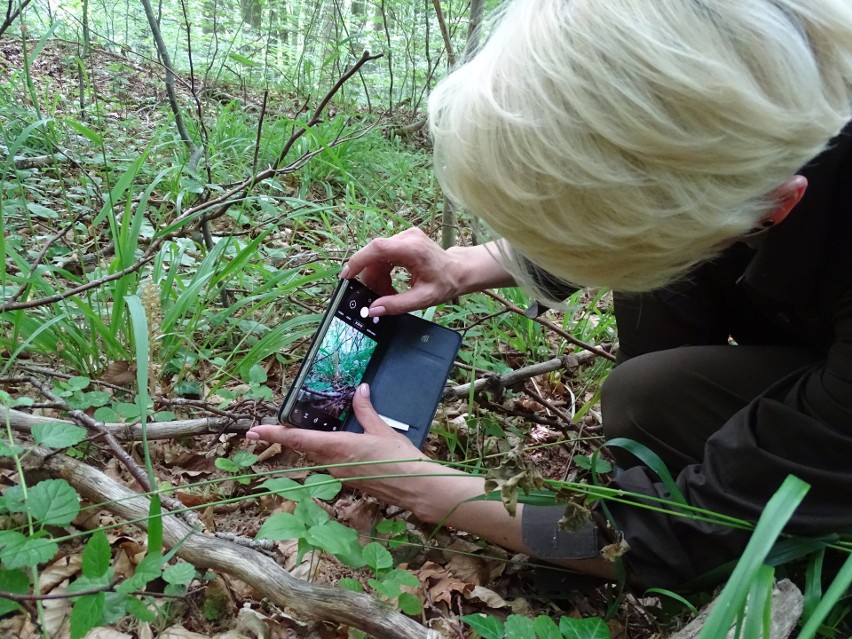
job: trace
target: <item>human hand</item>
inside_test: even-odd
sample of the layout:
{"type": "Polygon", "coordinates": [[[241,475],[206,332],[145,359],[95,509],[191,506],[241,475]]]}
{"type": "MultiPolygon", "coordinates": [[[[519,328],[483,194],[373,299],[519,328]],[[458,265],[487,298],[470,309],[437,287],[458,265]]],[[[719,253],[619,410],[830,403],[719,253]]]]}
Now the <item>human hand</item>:
{"type": "Polygon", "coordinates": [[[459,294],[459,273],[463,268],[463,264],[429,238],[423,231],[413,227],[391,237],[374,239],[351,257],[341,274],[341,278],[348,279],[360,275],[361,282],[382,296],[371,303],[370,316],[393,315],[426,308],[447,301],[459,294]],[[411,274],[410,288],[398,293],[392,285],[391,272],[396,267],[403,267],[411,274]]]}
{"type": "Polygon", "coordinates": [[[329,469],[330,474],[338,478],[356,478],[388,475],[393,477],[378,479],[365,479],[355,482],[355,487],[386,502],[392,503],[414,510],[422,493],[416,486],[417,473],[434,472],[433,463],[403,435],[397,432],[379,417],[369,399],[369,386],[362,384],[353,397],[353,410],[365,433],[339,432],[328,432],[277,425],[259,425],[252,428],[245,434],[248,439],[275,442],[308,455],[310,459],[319,465],[352,464],[329,469]]]}

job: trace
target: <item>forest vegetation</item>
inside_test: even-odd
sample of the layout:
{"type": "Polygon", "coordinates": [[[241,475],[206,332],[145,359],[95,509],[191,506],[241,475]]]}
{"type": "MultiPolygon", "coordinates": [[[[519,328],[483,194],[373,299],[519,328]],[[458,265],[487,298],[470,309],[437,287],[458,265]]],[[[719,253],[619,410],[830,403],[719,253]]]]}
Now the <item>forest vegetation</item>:
{"type": "MultiPolygon", "coordinates": [[[[696,617],[700,607],[719,594],[715,610],[685,637],[723,638],[733,623],[740,637],[772,637],[771,613],[798,606],[796,637],[840,638],[849,616],[850,561],[827,589],[820,582],[823,556],[852,549],[842,540],[779,539],[780,528],[807,489],[793,481],[781,487],[722,594],[698,583],[689,593],[633,591],[626,583],[603,585],[561,573],[558,596],[546,596],[537,585],[533,562],[454,530],[427,526],[399,508],[361,495],[291,451],[242,437],[251,424],[275,418],[344,262],[366,242],[416,225],[445,246],[477,242],[477,225],[443,198],[433,176],[425,122],[428,91],[483,38],[483,17],[497,0],[279,0],[5,0],[0,16],[0,253],[0,468],[0,637],[142,638],[155,637],[333,637],[636,638],[667,637],[696,617]],[[792,604],[771,595],[783,576],[804,574],[803,594],[792,604]]],[[[490,476],[495,498],[564,504],[573,513],[616,496],[604,486],[612,467],[601,437],[599,392],[618,346],[610,294],[603,290],[579,290],[563,308],[531,321],[523,314],[531,300],[517,289],[470,295],[425,313],[465,337],[425,450],[432,458],[490,476]]],[[[668,471],[643,457],[666,480],[668,471]]],[[[722,516],[690,512],[715,522],[722,516]]]]}

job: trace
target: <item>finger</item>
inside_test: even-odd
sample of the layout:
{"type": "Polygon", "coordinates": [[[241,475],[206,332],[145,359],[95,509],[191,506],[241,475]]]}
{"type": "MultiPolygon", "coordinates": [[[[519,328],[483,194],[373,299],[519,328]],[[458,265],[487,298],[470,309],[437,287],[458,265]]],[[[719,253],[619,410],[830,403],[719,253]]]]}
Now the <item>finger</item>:
{"type": "Polygon", "coordinates": [[[426,287],[417,287],[399,293],[387,296],[381,297],[373,301],[369,309],[369,316],[374,317],[378,317],[384,315],[396,315],[426,308],[432,305],[432,297],[426,287]]]}
{"type": "Polygon", "coordinates": [[[364,383],[359,386],[353,398],[352,406],[358,420],[365,432],[370,434],[388,436],[397,435],[396,431],[383,420],[374,409],[370,400],[370,390],[368,384],[364,383]]]}
{"type": "Polygon", "coordinates": [[[349,444],[348,439],[356,434],[351,433],[335,432],[328,432],[277,425],[258,425],[250,429],[246,434],[246,438],[255,440],[259,439],[270,442],[279,443],[288,448],[309,454],[321,454],[325,458],[334,458],[339,450],[346,450],[349,444]]]}

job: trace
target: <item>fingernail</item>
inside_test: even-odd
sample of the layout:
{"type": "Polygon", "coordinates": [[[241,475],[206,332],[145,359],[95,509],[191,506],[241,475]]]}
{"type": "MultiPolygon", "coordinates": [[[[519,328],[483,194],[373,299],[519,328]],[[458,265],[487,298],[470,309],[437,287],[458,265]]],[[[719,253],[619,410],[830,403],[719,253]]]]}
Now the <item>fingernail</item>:
{"type": "Polygon", "coordinates": [[[249,431],[245,433],[245,437],[250,440],[259,440],[260,438],[259,434],[255,432],[249,431]]]}
{"type": "Polygon", "coordinates": [[[360,385],[359,390],[360,394],[364,397],[369,398],[370,394],[370,390],[368,384],[365,383],[360,385]]]}
{"type": "Polygon", "coordinates": [[[347,263],[342,269],[339,276],[340,279],[348,279],[349,267],[347,263]]]}
{"type": "Polygon", "coordinates": [[[374,317],[378,317],[382,316],[386,314],[386,307],[382,306],[374,306],[369,309],[369,316],[374,317]]]}

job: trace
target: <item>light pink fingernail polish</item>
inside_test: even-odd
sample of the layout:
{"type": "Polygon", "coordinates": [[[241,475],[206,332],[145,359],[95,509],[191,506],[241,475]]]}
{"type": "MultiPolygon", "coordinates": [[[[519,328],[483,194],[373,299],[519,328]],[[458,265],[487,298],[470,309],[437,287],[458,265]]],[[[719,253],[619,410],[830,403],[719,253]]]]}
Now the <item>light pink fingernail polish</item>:
{"type": "Polygon", "coordinates": [[[369,316],[374,317],[379,317],[385,315],[387,311],[384,306],[374,306],[369,309],[369,316]]]}

